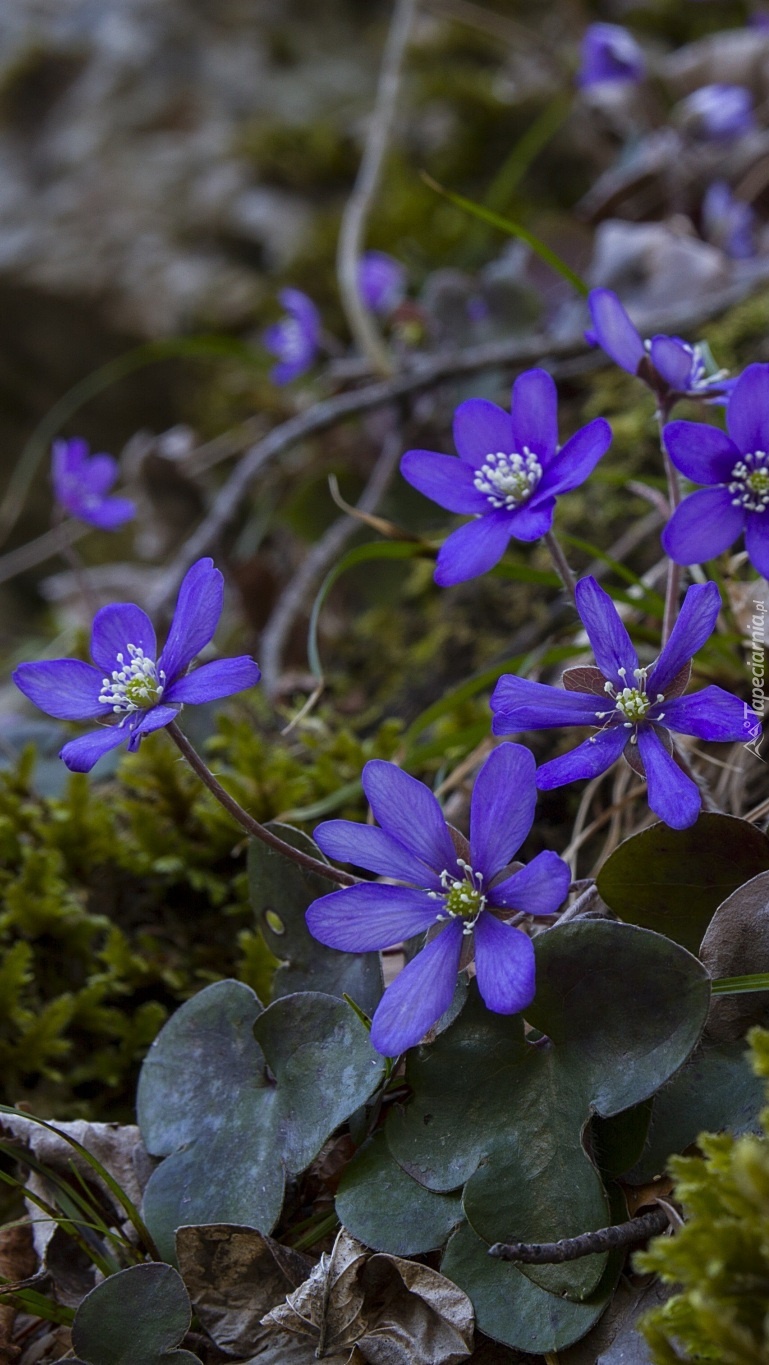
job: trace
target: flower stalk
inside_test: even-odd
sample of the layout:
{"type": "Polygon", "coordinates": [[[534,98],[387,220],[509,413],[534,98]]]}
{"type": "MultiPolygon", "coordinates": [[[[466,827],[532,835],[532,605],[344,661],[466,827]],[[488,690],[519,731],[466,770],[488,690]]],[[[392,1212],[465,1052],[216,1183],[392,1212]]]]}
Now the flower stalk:
{"type": "Polygon", "coordinates": [[[215,798],[242,829],[251,836],[258,839],[307,870],[322,876],[343,886],[356,885],[356,878],[302,852],[289,844],[252,817],[222,786],[176,722],[172,721],[165,728],[189,765],[215,798]]]}

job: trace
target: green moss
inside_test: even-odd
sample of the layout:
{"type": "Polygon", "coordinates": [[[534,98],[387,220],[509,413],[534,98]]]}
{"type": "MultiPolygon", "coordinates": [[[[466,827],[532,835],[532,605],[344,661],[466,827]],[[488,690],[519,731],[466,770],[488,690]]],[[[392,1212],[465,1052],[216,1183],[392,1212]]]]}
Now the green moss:
{"type": "MultiPolygon", "coordinates": [[[[676,1197],[684,1206],[687,1222],[674,1238],[656,1238],[648,1251],[635,1257],[639,1270],[658,1272],[665,1282],[681,1288],[663,1307],[649,1314],[641,1324],[657,1365],[679,1365],[683,1361],[713,1361],[723,1365],[761,1365],[769,1355],[769,1108],[762,1113],[763,1136],[704,1135],[698,1141],[702,1156],[674,1158],[670,1167],[676,1181],[676,1197]]],[[[769,1079],[769,1033],[755,1028],[749,1036],[756,1073],[769,1079]]]]}
{"type": "Polygon", "coordinates": [[[236,152],[251,161],[263,182],[289,189],[309,192],[339,188],[349,184],[356,173],[359,153],[350,135],[328,118],[320,118],[306,124],[290,124],[262,118],[246,124],[240,132],[236,152]]]}

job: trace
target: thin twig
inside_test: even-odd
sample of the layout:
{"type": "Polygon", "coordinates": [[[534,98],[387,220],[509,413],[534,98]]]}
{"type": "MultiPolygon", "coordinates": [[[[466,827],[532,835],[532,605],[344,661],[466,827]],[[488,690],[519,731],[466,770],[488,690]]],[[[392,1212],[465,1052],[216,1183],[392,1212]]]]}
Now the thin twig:
{"type": "Polygon", "coordinates": [[[358,879],[295,848],[250,816],[217,780],[175,721],[165,727],[172,740],[200,779],[221,805],[248,834],[260,840],[304,868],[337,883],[343,887],[357,884],[358,879]]]}
{"type": "Polygon", "coordinates": [[[337,250],[337,271],[341,300],[351,332],[375,374],[387,376],[393,373],[393,363],[371,311],[367,309],[361,297],[359,282],[359,268],[368,217],[379,186],[386,151],[396,115],[402,67],[416,8],[416,0],[396,0],[383,56],[376,98],[365,146],[354,186],[343,212],[337,250]]]}
{"type": "Polygon", "coordinates": [[[40,536],[29,542],[16,548],[0,558],[0,585],[57,555],[64,553],[67,546],[71,546],[86,535],[91,528],[73,519],[55,526],[40,536]]]}
{"type": "Polygon", "coordinates": [[[615,1249],[640,1245],[652,1236],[660,1234],[670,1226],[670,1217],[664,1208],[657,1208],[649,1212],[622,1223],[552,1243],[539,1244],[519,1243],[506,1244],[498,1242],[489,1248],[488,1254],[497,1259],[528,1264],[558,1264],[579,1259],[585,1256],[615,1249]]]}
{"type": "MultiPolygon", "coordinates": [[[[276,692],[282,667],[283,649],[297,616],[301,611],[309,592],[359,527],[353,517],[346,516],[336,520],[312,547],[279,598],[263,632],[259,652],[263,684],[270,695],[276,692]]],[[[356,510],[367,513],[375,510],[394,473],[402,447],[399,427],[388,434],[365,487],[358,501],[356,510]]]]}
{"type": "MultiPolygon", "coordinates": [[[[667,578],[661,643],[663,647],[669,639],[677,616],[682,574],[680,566],[668,556],[667,578]]],[[[664,427],[669,415],[670,408],[669,404],[661,404],[657,412],[660,442],[667,482],[670,514],[674,513],[681,500],[681,490],[679,476],[667,450],[664,439],[664,427]]]]}

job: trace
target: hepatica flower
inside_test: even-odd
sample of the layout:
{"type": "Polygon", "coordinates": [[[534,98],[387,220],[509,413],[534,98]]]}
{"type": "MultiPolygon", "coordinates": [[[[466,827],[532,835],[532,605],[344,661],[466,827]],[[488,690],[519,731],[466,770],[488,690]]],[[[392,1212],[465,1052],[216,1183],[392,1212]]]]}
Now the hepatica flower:
{"type": "Polygon", "coordinates": [[[363,788],[379,827],[340,820],[325,822],[314,833],[324,853],[407,885],[364,882],[315,900],[306,913],[309,930],[322,944],[347,952],[378,951],[430,930],[434,935],[386,990],[373,1018],[371,1043],[384,1055],[393,1056],[418,1043],[451,1004],[458,973],[473,947],[479,991],[490,1010],[507,1015],[518,1012],[532,1001],[535,988],[534,953],[529,935],[505,921],[519,910],[536,916],[555,912],[568,892],[569,868],[556,854],[546,851],[515,871],[508,866],[532,826],[536,801],[535,760],[525,747],[508,743],[500,745],[482,765],[472,793],[469,844],[447,826],[436,798],[427,787],[389,762],[370,760],[363,769],[363,788]]]}
{"type": "Polygon", "coordinates": [[[51,475],[56,503],[69,515],[103,530],[114,530],[135,516],[135,504],[126,498],[108,496],[119,473],[117,461],[108,454],[99,454],[89,457],[88,443],[79,438],[53,442],[52,452],[51,475]]]}
{"type": "Polygon", "coordinates": [[[608,23],[594,23],[586,29],[581,46],[581,63],[576,82],[583,88],[607,82],[635,83],[644,78],[646,66],[643,53],[639,45],[629,31],[621,26],[608,23]]]}
{"type": "Polygon", "coordinates": [[[591,290],[588,301],[593,326],[585,335],[590,344],[600,346],[618,366],[640,379],[653,389],[660,401],[669,402],[676,397],[687,397],[695,399],[718,399],[732,387],[734,382],[726,379],[726,371],[710,374],[701,347],[684,342],[681,338],[658,335],[644,342],[615,292],[607,289],[591,290]]]}
{"type": "Polygon", "coordinates": [[[458,583],[489,571],[501,558],[511,538],[532,542],[551,531],[556,497],[581,485],[610,445],[612,434],[608,423],[599,417],[578,431],[560,450],[557,443],[557,396],[554,381],[546,371],[537,368],[520,375],[513,388],[512,415],[485,399],[469,399],[457,408],[454,418],[454,440],[460,458],[423,450],[411,450],[403,456],[400,468],[407,481],[446,510],[475,516],[473,521],[450,534],[439,552],[434,579],[441,587],[458,583]]]}
{"type": "Polygon", "coordinates": [[[375,313],[386,316],[393,312],[403,300],[406,290],[406,270],[402,264],[386,253],[374,250],[368,250],[359,261],[358,279],[359,291],[366,306],[375,313]]]}
{"type": "Polygon", "coordinates": [[[690,586],[670,637],[657,660],[650,667],[640,667],[637,653],[611,599],[591,576],[578,582],[576,590],[578,611],[595,654],[597,668],[578,668],[564,673],[564,689],[509,675],[501,678],[491,699],[494,733],[503,735],[564,726],[592,726],[597,731],[570,753],[543,764],[537,772],[537,787],[546,790],[602,774],[623,754],[633,768],[647,779],[649,805],[658,817],[673,828],[686,828],[696,821],[701,805],[700,789],[675,760],[671,731],[710,741],[745,741],[756,735],[759,719],[740,699],[713,685],[683,697],[693,656],[712,634],[722,601],[715,583],[690,586]]]}
{"type": "Polygon", "coordinates": [[[727,141],[753,131],[756,125],[751,92],[743,86],[724,84],[709,84],[695,91],[680,103],[679,112],[684,122],[702,139],[714,141],[727,141]]]}
{"type": "Polygon", "coordinates": [[[735,198],[726,181],[713,181],[708,188],[702,202],[702,229],[705,237],[719,247],[732,259],[749,259],[756,255],[755,236],[755,213],[750,205],[735,198]]]}
{"type": "Polygon", "coordinates": [[[687,477],[706,486],[685,498],[674,512],[663,533],[662,542],[667,554],[678,564],[702,563],[725,551],[744,530],[746,550],[753,565],[762,576],[769,577],[769,364],[755,364],[748,366],[735,385],[727,407],[728,435],[714,427],[690,421],[675,421],[664,426],[664,441],[673,464],[687,477]]]}
{"type": "Polygon", "coordinates": [[[145,612],[131,602],[104,606],[94,617],[90,650],[96,666],[70,659],[19,665],[12,678],[23,694],[47,714],[62,720],[115,722],[65,744],[59,755],[71,771],[88,772],[103,755],[125,742],[132,752],[144,736],[174,721],[184,703],[200,703],[223,698],[258,683],[260,668],[247,656],[209,662],[188,673],[188,669],[197,655],[212,639],[222,611],[223,578],[210,559],[201,559],[190,568],[183,581],[166,644],[158,657],[154,627],[145,612]]]}
{"type": "Polygon", "coordinates": [[[280,291],[279,300],[286,311],[285,316],[265,330],[262,337],[265,348],[280,362],[271,370],[270,377],[276,384],[286,384],[305,373],[313,364],[317,356],[321,332],[321,321],[317,308],[310,298],[300,290],[289,288],[280,291]]]}

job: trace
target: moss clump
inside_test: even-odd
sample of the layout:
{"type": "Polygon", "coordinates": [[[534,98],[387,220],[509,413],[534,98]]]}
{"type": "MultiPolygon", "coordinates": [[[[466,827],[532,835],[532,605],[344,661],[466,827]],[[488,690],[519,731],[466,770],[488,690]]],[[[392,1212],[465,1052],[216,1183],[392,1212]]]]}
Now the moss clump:
{"type": "MultiPolygon", "coordinates": [[[[43,798],[34,789],[34,754],[28,750],[16,771],[0,773],[0,1071],[4,1101],[24,1101],[41,1114],[118,1118],[130,1116],[138,1064],[170,1011],[203,985],[233,974],[267,996],[274,961],[253,926],[245,868],[246,841],[182,761],[164,735],[149,738],[139,754],[125,757],[113,782],[99,785],[80,775],[71,776],[61,799],[43,798]]],[[[362,807],[357,780],[368,757],[391,757],[398,740],[400,724],[384,721],[363,739],[346,726],[317,717],[288,741],[274,737],[256,715],[245,710],[220,717],[218,732],[208,745],[217,774],[244,805],[262,821],[281,815],[315,822],[325,807],[339,815],[360,816],[362,807]]]]}
{"type": "MultiPolygon", "coordinates": [[[[769,1359],[769,1121],[769,1107],[760,1116],[764,1136],[703,1135],[698,1141],[702,1156],[673,1158],[670,1168],[676,1180],[676,1195],[686,1211],[686,1224],[675,1237],[655,1239],[648,1251],[635,1257],[641,1271],[656,1271],[666,1282],[682,1287],[665,1305],[648,1315],[641,1325],[657,1365],[678,1365],[682,1362],[717,1362],[721,1365],[759,1365],[769,1359]]],[[[769,1032],[755,1028],[749,1036],[756,1073],[769,1079],[769,1032]]]]}
{"type": "Polygon", "coordinates": [[[289,124],[278,121],[260,119],[245,125],[240,134],[236,150],[254,164],[263,182],[289,189],[309,192],[342,188],[350,184],[357,170],[359,153],[352,138],[327,117],[305,124],[289,124]]]}

